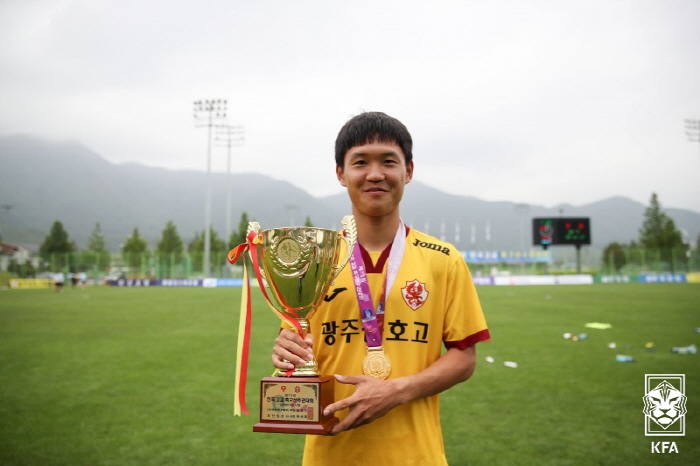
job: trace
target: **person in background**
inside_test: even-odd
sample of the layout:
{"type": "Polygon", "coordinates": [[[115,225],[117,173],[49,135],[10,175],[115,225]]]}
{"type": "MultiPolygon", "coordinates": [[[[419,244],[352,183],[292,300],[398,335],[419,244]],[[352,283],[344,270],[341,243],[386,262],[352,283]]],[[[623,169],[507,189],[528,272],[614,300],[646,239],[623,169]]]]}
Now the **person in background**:
{"type": "Polygon", "coordinates": [[[59,270],[58,270],[54,273],[53,278],[55,289],[55,291],[58,293],[62,292],[64,284],[65,277],[63,272],[59,270]]]}

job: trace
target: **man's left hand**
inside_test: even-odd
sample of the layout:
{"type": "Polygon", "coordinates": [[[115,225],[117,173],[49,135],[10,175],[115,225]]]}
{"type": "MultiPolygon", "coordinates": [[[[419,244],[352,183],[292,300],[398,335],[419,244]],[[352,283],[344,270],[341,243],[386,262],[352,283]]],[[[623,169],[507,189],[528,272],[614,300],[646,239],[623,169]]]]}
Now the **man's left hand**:
{"type": "Polygon", "coordinates": [[[356,385],[357,389],[352,395],[327,406],[323,413],[327,415],[348,408],[349,412],[339,423],[334,426],[330,435],[334,435],[346,430],[353,429],[372,422],[382,416],[401,403],[398,396],[399,379],[383,380],[368,376],[334,375],[339,383],[356,385]]]}

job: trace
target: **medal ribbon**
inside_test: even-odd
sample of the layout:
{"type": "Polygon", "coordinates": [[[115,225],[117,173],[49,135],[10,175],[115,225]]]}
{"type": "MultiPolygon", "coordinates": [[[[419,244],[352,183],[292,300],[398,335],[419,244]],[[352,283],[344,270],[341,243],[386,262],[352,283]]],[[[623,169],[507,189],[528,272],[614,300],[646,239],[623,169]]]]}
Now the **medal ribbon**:
{"type": "Polygon", "coordinates": [[[402,261],[405,249],[405,226],[401,220],[393,241],[388,260],[387,270],[384,277],[381,295],[376,312],[373,302],[359,243],[356,243],[349,262],[354,283],[366,340],[368,348],[382,347],[382,340],[384,316],[386,298],[392,287],[402,261]]]}
{"type": "MultiPolygon", "coordinates": [[[[245,393],[248,363],[252,309],[250,291],[250,281],[246,263],[244,261],[243,288],[241,298],[235,377],[234,410],[234,416],[241,416],[241,413],[249,415],[245,402],[245,393]]],[[[255,241],[257,235],[255,231],[249,231],[246,243],[240,244],[228,253],[228,259],[231,264],[235,263],[243,253],[249,250],[255,273],[260,288],[268,303],[271,302],[262,281],[262,277],[259,271],[259,264],[257,250],[258,245],[255,241]]],[[[297,321],[278,312],[270,305],[275,313],[287,319],[296,328],[298,333],[303,337],[302,329],[297,321]]],[[[292,375],[290,370],[287,375],[292,375]]]]}

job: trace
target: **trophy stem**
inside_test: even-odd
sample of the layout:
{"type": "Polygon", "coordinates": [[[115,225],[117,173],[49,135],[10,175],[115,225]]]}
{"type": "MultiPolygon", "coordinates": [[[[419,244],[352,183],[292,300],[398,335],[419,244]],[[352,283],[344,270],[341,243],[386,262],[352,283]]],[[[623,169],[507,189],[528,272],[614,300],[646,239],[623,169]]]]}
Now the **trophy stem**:
{"type": "Polygon", "coordinates": [[[299,318],[298,322],[299,322],[303,335],[304,337],[309,331],[309,322],[307,318],[299,318]]]}
{"type": "MultiPolygon", "coordinates": [[[[296,366],[293,373],[292,372],[291,377],[318,377],[318,367],[314,356],[313,359],[300,366],[296,366]]],[[[299,318],[298,322],[304,336],[309,332],[309,323],[307,318],[299,318]]],[[[276,368],[274,376],[277,377],[287,376],[287,372],[276,368]]]]}

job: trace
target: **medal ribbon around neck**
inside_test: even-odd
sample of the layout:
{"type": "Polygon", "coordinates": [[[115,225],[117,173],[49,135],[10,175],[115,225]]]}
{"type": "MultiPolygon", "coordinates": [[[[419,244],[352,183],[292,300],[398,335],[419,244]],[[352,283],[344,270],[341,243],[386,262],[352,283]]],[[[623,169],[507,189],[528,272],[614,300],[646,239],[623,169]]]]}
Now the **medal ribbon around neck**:
{"type": "Polygon", "coordinates": [[[399,226],[393,240],[378,306],[375,310],[359,244],[356,243],[349,262],[358,302],[368,350],[368,355],[363,366],[365,374],[380,378],[386,378],[390,370],[390,363],[383,351],[382,342],[384,316],[386,299],[397,276],[405,250],[405,224],[400,220],[399,226]],[[377,373],[368,369],[371,364],[370,359],[379,359],[382,365],[389,366],[384,370],[377,373]]]}

